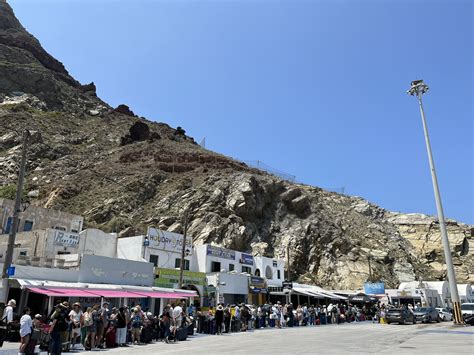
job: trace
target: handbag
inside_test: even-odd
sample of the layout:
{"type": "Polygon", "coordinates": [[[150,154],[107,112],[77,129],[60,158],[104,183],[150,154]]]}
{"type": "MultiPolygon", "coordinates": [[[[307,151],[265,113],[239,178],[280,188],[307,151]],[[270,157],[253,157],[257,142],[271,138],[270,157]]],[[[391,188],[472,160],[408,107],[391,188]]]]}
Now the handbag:
{"type": "Polygon", "coordinates": [[[31,336],[31,340],[39,340],[41,337],[41,331],[40,329],[32,328],[31,336]]]}

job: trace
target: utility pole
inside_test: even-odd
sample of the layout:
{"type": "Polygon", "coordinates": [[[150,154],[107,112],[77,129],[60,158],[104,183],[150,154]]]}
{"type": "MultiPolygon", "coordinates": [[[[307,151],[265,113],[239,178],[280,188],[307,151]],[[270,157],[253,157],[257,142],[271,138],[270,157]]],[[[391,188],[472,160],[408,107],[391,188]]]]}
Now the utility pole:
{"type": "Polygon", "coordinates": [[[0,301],[8,302],[8,293],[9,289],[8,278],[9,278],[8,269],[11,265],[13,257],[14,247],[19,221],[19,215],[21,212],[21,201],[23,189],[26,164],[28,142],[31,135],[29,130],[25,129],[23,132],[23,139],[20,166],[14,208],[12,227],[9,236],[7,249],[3,263],[2,278],[2,288],[3,296],[0,301]]]}
{"type": "Polygon", "coordinates": [[[371,257],[369,254],[367,258],[368,259],[369,275],[369,282],[373,282],[372,274],[371,261],[371,257]]]}
{"type": "Polygon", "coordinates": [[[182,246],[181,255],[180,270],[179,279],[179,283],[178,287],[181,289],[183,285],[183,277],[185,258],[186,250],[187,232],[188,224],[189,212],[189,208],[185,211],[184,220],[184,230],[182,246]]]}
{"type": "Polygon", "coordinates": [[[288,281],[291,281],[291,277],[290,262],[290,247],[288,243],[287,248],[287,273],[288,281]]]}
{"type": "Polygon", "coordinates": [[[407,93],[417,97],[420,109],[423,127],[431,174],[433,187],[439,222],[442,242],[445,256],[445,260],[447,268],[447,274],[453,306],[454,324],[464,324],[460,306],[460,300],[457,288],[456,279],[452,258],[443,209],[440,194],[431,147],[425,115],[422,102],[422,95],[428,91],[429,87],[421,80],[412,81],[411,86],[407,93]]]}

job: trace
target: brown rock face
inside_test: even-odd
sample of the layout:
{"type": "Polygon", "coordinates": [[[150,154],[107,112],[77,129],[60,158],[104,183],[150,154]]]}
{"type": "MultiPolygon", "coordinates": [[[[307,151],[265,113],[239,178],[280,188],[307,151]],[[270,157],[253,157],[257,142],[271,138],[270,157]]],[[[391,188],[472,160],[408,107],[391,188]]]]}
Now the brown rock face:
{"type": "MultiPolygon", "coordinates": [[[[360,288],[369,276],[369,256],[374,277],[387,283],[387,287],[397,287],[400,282],[418,279],[433,280],[446,278],[438,225],[433,217],[389,212],[360,198],[341,195],[310,186],[291,183],[199,146],[179,126],[176,130],[166,124],[139,119],[125,106],[115,111],[94,96],[95,85],[80,86],[55,59],[50,57],[16,20],[8,5],[0,0],[0,81],[0,125],[18,130],[32,126],[39,132],[29,146],[26,179],[27,192],[34,204],[63,210],[85,216],[85,226],[118,232],[122,236],[145,233],[149,225],[181,233],[184,210],[190,209],[188,232],[196,244],[211,243],[268,257],[285,258],[289,246],[292,273],[301,280],[332,288],[360,288]],[[120,144],[125,137],[132,144],[120,144]]],[[[474,227],[449,220],[448,230],[459,282],[473,282],[474,265],[472,242],[474,227]]],[[[22,141],[13,133],[0,131],[0,187],[15,184],[22,141]]]]}

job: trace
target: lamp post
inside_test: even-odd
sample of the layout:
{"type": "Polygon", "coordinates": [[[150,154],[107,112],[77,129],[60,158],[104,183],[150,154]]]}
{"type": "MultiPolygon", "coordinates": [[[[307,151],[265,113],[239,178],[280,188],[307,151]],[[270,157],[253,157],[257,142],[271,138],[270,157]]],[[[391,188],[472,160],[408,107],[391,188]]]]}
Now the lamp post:
{"type": "Polygon", "coordinates": [[[454,314],[454,324],[462,324],[464,323],[461,312],[460,305],[460,299],[458,293],[455,274],[446,227],[444,215],[435,168],[428,131],[427,125],[422,102],[422,95],[428,91],[429,87],[421,80],[412,81],[411,86],[407,93],[417,97],[420,109],[425,139],[429,162],[432,181],[440,228],[442,242],[445,256],[445,260],[447,268],[447,275],[453,304],[454,314]]]}

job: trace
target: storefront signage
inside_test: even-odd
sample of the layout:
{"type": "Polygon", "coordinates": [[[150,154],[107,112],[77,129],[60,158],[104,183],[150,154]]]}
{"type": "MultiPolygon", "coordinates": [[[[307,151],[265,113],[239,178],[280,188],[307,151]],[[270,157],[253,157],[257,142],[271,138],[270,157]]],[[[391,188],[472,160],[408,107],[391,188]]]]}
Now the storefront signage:
{"type": "Polygon", "coordinates": [[[250,279],[250,285],[255,286],[264,286],[265,284],[265,279],[261,277],[255,276],[251,276],[250,279]]]}
{"type": "Polygon", "coordinates": [[[282,283],[282,288],[284,289],[291,290],[293,287],[293,285],[291,281],[285,280],[282,283]]]}
{"type": "Polygon", "coordinates": [[[78,282],[87,283],[103,283],[121,285],[152,286],[154,278],[153,268],[153,264],[149,263],[129,260],[84,254],[80,265],[78,282]]]}
{"type": "Polygon", "coordinates": [[[79,234],[60,231],[55,231],[54,236],[54,243],[55,245],[68,246],[78,246],[80,238],[79,234]]]}
{"type": "MultiPolygon", "coordinates": [[[[169,287],[173,288],[175,284],[179,283],[179,278],[180,270],[173,269],[159,268],[155,268],[155,278],[154,285],[161,287],[169,287]]],[[[198,286],[202,286],[206,285],[206,274],[201,272],[195,272],[184,270],[183,273],[183,283],[186,284],[198,286]]]]}
{"type": "MultiPolygon", "coordinates": [[[[175,233],[160,230],[155,228],[149,227],[146,238],[144,243],[148,247],[154,249],[162,250],[175,253],[181,253],[183,244],[183,235],[175,233]]],[[[187,255],[192,255],[193,249],[192,237],[187,236],[186,241],[186,249],[185,251],[187,255]]]]}
{"type": "Polygon", "coordinates": [[[209,245],[207,245],[207,255],[226,259],[235,260],[235,251],[227,249],[209,245]]]}
{"type": "Polygon", "coordinates": [[[368,295],[381,294],[385,294],[385,289],[384,284],[383,282],[379,282],[373,283],[368,282],[364,284],[364,293],[368,295]]]}
{"type": "Polygon", "coordinates": [[[241,257],[240,262],[242,264],[253,266],[254,262],[253,256],[249,254],[241,253],[241,257]]]}
{"type": "Polygon", "coordinates": [[[260,293],[264,294],[267,293],[267,289],[265,288],[261,288],[253,287],[250,289],[251,293],[260,293]]]}

